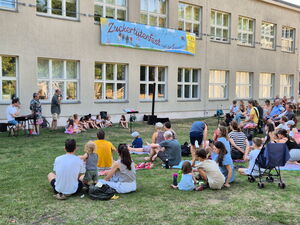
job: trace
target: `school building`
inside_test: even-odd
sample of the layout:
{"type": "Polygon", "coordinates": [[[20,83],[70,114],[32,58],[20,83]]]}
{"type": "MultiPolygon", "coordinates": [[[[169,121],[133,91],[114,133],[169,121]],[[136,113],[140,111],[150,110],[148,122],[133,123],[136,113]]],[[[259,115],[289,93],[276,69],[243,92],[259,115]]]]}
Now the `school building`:
{"type": "MultiPolygon", "coordinates": [[[[20,97],[22,114],[30,114],[29,103],[34,92],[39,92],[41,96],[43,115],[50,117],[50,102],[55,89],[60,88],[63,94],[61,123],[65,122],[67,117],[75,113],[80,115],[95,114],[106,110],[117,121],[125,108],[132,108],[139,111],[138,118],[151,112],[151,101],[153,93],[153,83],[156,83],[156,97],[155,114],[162,117],[183,118],[212,115],[218,108],[227,109],[234,99],[257,99],[261,101],[279,96],[294,96],[298,100],[299,80],[299,49],[300,7],[280,0],[97,0],[0,0],[0,120],[6,119],[5,111],[13,94],[20,97]],[[155,35],[161,35],[163,31],[176,33],[184,31],[194,33],[196,37],[194,54],[187,54],[122,47],[101,44],[100,17],[130,22],[131,26],[146,24],[149,29],[157,30],[155,35]]],[[[119,39],[130,43],[132,39],[119,34],[119,39]]]]}

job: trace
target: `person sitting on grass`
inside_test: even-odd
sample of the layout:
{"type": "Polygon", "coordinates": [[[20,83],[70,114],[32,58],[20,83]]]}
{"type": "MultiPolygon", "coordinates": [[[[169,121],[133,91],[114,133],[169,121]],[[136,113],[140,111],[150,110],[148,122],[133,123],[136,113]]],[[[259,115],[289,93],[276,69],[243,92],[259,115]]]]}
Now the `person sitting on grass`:
{"type": "Polygon", "coordinates": [[[113,161],[112,152],[116,150],[113,144],[105,139],[105,134],[104,130],[100,129],[97,134],[97,138],[99,139],[93,142],[96,144],[97,148],[96,152],[98,156],[98,165],[97,165],[99,170],[107,170],[111,168],[113,161]]]}
{"type": "Polygon", "coordinates": [[[108,117],[104,118],[104,127],[112,127],[113,125],[113,123],[111,121],[111,116],[106,116],[108,117]]]}
{"type": "Polygon", "coordinates": [[[96,153],[96,145],[94,142],[90,141],[89,142],[85,144],[84,150],[85,154],[79,157],[86,162],[86,170],[85,175],[83,179],[84,184],[90,185],[92,184],[96,184],[98,181],[98,171],[97,167],[98,161],[98,156],[96,153]]]}
{"type": "Polygon", "coordinates": [[[171,123],[170,122],[166,122],[165,124],[164,122],[164,127],[165,131],[171,131],[173,135],[173,139],[177,139],[177,137],[176,133],[171,127],[171,123]]]}
{"type": "Polygon", "coordinates": [[[180,181],[177,186],[172,184],[171,187],[175,189],[178,189],[182,191],[193,191],[196,187],[195,185],[196,181],[194,176],[192,172],[192,167],[190,162],[189,161],[185,161],[182,166],[181,171],[182,169],[182,176],[180,181]]]}
{"type": "Polygon", "coordinates": [[[143,145],[143,141],[141,137],[140,136],[139,132],[136,131],[131,134],[131,135],[134,139],[131,145],[132,146],[128,146],[128,150],[131,152],[146,152],[150,153],[151,149],[152,148],[148,145],[143,145]]]}
{"type": "Polygon", "coordinates": [[[74,114],[73,117],[75,127],[76,125],[80,131],[86,131],[86,128],[85,130],[84,125],[83,127],[79,120],[78,114],[74,114]]]}
{"type": "Polygon", "coordinates": [[[83,186],[82,182],[85,171],[83,161],[79,157],[75,155],[76,147],[76,141],[73,139],[67,139],[65,142],[65,148],[66,154],[60,156],[55,159],[53,171],[55,171],[48,174],[48,180],[52,187],[56,198],[60,200],[64,200],[68,196],[80,192],[83,186]]]}
{"type": "Polygon", "coordinates": [[[119,126],[120,124],[123,128],[128,129],[128,121],[126,119],[125,115],[121,115],[121,117],[119,121],[119,126]]]}
{"type": "Polygon", "coordinates": [[[99,180],[99,183],[106,184],[113,188],[118,192],[116,193],[127,193],[131,192],[136,191],[136,173],[134,163],[131,158],[126,144],[119,144],[118,149],[119,159],[113,163],[111,170],[109,171],[107,175],[103,180],[99,180]]]}
{"type": "Polygon", "coordinates": [[[282,116],[279,122],[281,123],[277,126],[276,125],[275,131],[281,129],[283,129],[289,131],[289,128],[287,124],[288,120],[287,117],[283,116],[283,118],[282,116]]]}
{"type": "Polygon", "coordinates": [[[250,175],[252,173],[253,176],[258,176],[259,174],[259,169],[257,165],[255,165],[255,161],[260,152],[262,145],[262,139],[258,138],[254,138],[253,141],[253,151],[252,149],[249,155],[250,148],[247,149],[244,156],[244,161],[249,160],[249,164],[248,168],[239,168],[238,170],[239,174],[244,175],[250,175]],[[253,170],[253,173],[252,171],[253,170]]]}
{"type": "Polygon", "coordinates": [[[203,149],[199,149],[201,150],[197,150],[196,154],[199,159],[200,163],[197,165],[198,171],[202,179],[207,182],[208,187],[211,189],[221,189],[223,186],[225,182],[225,178],[223,174],[221,172],[217,163],[213,160],[208,159],[207,156],[207,151],[203,149]]]}
{"type": "Polygon", "coordinates": [[[68,121],[68,125],[66,127],[65,133],[68,134],[80,133],[80,131],[77,126],[78,125],[74,124],[74,120],[73,119],[69,119],[68,121]]]}
{"type": "Polygon", "coordinates": [[[96,119],[95,122],[98,127],[103,128],[104,127],[104,123],[103,125],[104,121],[101,117],[100,115],[96,115],[96,119]]]}

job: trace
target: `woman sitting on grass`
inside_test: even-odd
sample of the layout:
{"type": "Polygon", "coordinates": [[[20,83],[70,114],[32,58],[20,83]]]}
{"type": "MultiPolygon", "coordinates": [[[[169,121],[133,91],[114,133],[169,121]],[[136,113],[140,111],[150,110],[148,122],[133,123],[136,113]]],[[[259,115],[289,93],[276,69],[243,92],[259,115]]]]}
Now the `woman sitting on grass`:
{"type": "Polygon", "coordinates": [[[232,131],[229,134],[229,139],[231,146],[231,155],[232,159],[236,160],[237,159],[243,159],[244,154],[246,150],[249,146],[248,140],[245,134],[240,129],[236,121],[232,121],[230,125],[232,131]]]}
{"type": "Polygon", "coordinates": [[[126,119],[125,115],[121,115],[121,117],[119,121],[119,125],[126,129],[128,129],[128,121],[126,119]]]}
{"type": "Polygon", "coordinates": [[[136,191],[136,173],[133,161],[132,160],[126,144],[120,144],[118,147],[119,160],[113,163],[112,168],[104,179],[105,180],[99,180],[102,184],[106,184],[113,188],[119,193],[127,193],[131,192],[136,191]]]}

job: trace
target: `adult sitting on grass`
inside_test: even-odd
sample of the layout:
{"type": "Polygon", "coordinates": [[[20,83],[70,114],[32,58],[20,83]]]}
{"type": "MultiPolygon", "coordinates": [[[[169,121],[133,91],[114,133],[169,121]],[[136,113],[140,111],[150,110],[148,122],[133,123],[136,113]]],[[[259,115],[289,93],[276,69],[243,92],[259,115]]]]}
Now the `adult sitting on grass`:
{"type": "Polygon", "coordinates": [[[248,140],[246,135],[242,132],[241,131],[236,121],[232,121],[230,125],[230,127],[232,131],[228,134],[229,138],[229,141],[231,145],[231,156],[233,160],[242,159],[243,159],[244,153],[249,146],[248,140]]]}
{"type": "Polygon", "coordinates": [[[118,160],[114,162],[111,169],[107,175],[104,180],[99,180],[100,183],[109,185],[110,187],[115,189],[118,193],[127,193],[131,192],[136,191],[136,174],[134,164],[131,158],[126,144],[119,144],[118,149],[119,158],[118,160]]]}
{"type": "Polygon", "coordinates": [[[164,141],[160,142],[160,144],[155,144],[153,143],[149,145],[152,147],[152,151],[150,154],[150,161],[154,161],[157,157],[161,159],[165,164],[167,160],[169,166],[173,166],[178,165],[181,161],[181,146],[177,140],[173,138],[173,133],[170,131],[166,131],[164,134],[164,141]]]}
{"type": "Polygon", "coordinates": [[[82,180],[85,172],[85,168],[83,162],[79,157],[75,155],[76,147],[76,141],[73,139],[67,139],[65,142],[65,148],[66,154],[56,158],[54,164],[54,168],[53,170],[55,173],[52,172],[48,174],[48,180],[53,188],[55,195],[54,195],[57,199],[62,200],[66,199],[67,196],[80,192],[83,186],[82,180]]]}
{"type": "Polygon", "coordinates": [[[97,134],[98,140],[94,141],[97,147],[97,151],[96,152],[98,156],[98,165],[97,165],[99,170],[106,170],[110,169],[113,163],[113,161],[112,152],[116,150],[116,149],[112,143],[106,140],[105,139],[105,132],[101,129],[100,129],[97,134]]]}

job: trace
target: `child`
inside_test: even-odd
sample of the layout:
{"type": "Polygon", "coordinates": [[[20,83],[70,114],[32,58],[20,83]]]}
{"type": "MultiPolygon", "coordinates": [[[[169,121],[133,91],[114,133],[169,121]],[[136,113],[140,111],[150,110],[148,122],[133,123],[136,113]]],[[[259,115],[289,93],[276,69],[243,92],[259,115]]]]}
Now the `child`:
{"type": "Polygon", "coordinates": [[[104,121],[101,117],[100,115],[96,115],[96,119],[95,122],[98,127],[103,128],[104,127],[103,123],[104,121]]]}
{"type": "Polygon", "coordinates": [[[119,121],[119,125],[120,125],[124,128],[128,129],[128,121],[126,119],[125,115],[121,115],[121,119],[119,121]]]}
{"type": "Polygon", "coordinates": [[[254,138],[253,141],[253,149],[250,153],[248,157],[248,154],[250,149],[247,149],[244,155],[244,160],[249,160],[249,167],[247,168],[239,168],[238,171],[241,175],[250,175],[253,168],[253,172],[252,175],[254,176],[258,176],[259,174],[258,172],[259,168],[255,165],[255,161],[257,157],[260,152],[260,151],[262,144],[262,140],[259,138],[254,138]]]}
{"type": "Polygon", "coordinates": [[[140,136],[139,132],[136,131],[131,134],[131,135],[134,139],[132,143],[132,148],[143,148],[143,141],[141,137],[140,136]]]}
{"type": "Polygon", "coordinates": [[[289,128],[287,124],[288,120],[287,117],[283,116],[280,120],[280,124],[277,126],[275,130],[284,129],[288,131],[289,131],[289,128]]]}
{"type": "Polygon", "coordinates": [[[98,182],[98,169],[97,171],[98,156],[96,153],[96,145],[94,142],[90,141],[87,143],[86,144],[84,150],[85,154],[82,156],[79,157],[86,162],[86,171],[85,175],[83,179],[83,182],[88,185],[95,184],[98,182]]]}
{"type": "Polygon", "coordinates": [[[68,122],[68,124],[66,128],[65,133],[68,134],[80,133],[80,131],[76,125],[74,125],[74,121],[73,119],[69,119],[68,122]]]}
{"type": "Polygon", "coordinates": [[[104,127],[112,127],[112,125],[113,125],[111,121],[111,117],[109,116],[107,116],[104,120],[104,127]]]}
{"type": "Polygon", "coordinates": [[[208,184],[209,188],[214,189],[221,189],[223,186],[225,182],[225,178],[223,174],[221,172],[216,162],[212,160],[207,159],[207,151],[203,149],[199,149],[201,150],[197,150],[196,154],[199,159],[200,163],[197,165],[198,169],[198,171],[203,180],[205,180],[208,184]]]}
{"type": "Polygon", "coordinates": [[[182,176],[181,180],[177,186],[176,186],[172,184],[171,187],[175,189],[178,189],[184,191],[191,191],[195,189],[195,185],[196,181],[193,175],[192,171],[192,167],[190,162],[189,161],[185,161],[183,164],[182,169],[182,176]]]}

